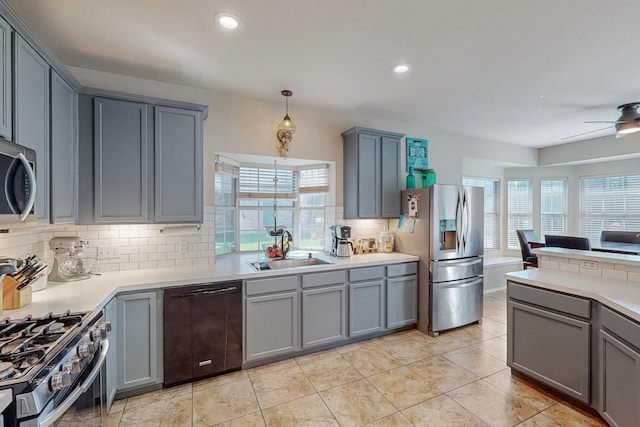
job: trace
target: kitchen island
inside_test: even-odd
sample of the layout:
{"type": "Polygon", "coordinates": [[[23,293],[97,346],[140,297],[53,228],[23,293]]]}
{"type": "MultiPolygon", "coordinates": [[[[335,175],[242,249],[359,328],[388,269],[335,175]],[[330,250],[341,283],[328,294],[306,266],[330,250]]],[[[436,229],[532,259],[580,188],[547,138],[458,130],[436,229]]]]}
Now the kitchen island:
{"type": "Polygon", "coordinates": [[[547,386],[595,410],[610,424],[621,426],[635,426],[640,418],[640,282],[637,277],[640,270],[640,257],[636,256],[552,248],[537,249],[542,268],[525,270],[506,274],[508,303],[507,312],[507,363],[515,373],[521,374],[547,386]]]}

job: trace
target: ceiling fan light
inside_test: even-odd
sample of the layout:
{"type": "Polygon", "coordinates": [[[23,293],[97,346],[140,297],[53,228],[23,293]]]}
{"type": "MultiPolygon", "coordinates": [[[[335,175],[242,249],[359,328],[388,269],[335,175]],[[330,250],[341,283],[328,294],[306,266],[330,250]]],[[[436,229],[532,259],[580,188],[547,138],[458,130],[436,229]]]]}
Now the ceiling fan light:
{"type": "Polygon", "coordinates": [[[619,134],[626,135],[634,133],[640,131],[640,125],[637,123],[622,123],[616,125],[617,133],[619,134]]]}

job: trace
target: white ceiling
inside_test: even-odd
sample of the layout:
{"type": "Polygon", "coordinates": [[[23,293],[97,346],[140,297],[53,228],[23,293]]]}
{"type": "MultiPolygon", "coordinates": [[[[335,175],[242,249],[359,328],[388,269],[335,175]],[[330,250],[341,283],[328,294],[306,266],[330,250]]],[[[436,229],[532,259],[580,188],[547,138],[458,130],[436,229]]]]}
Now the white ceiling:
{"type": "MultiPolygon", "coordinates": [[[[581,139],[560,140],[564,137],[592,130],[606,125],[582,123],[589,120],[616,120],[618,104],[640,101],[640,57],[638,53],[640,1],[634,0],[394,0],[55,0],[11,0],[7,1],[64,64],[173,83],[236,92],[246,96],[284,102],[279,90],[290,89],[294,92],[290,102],[293,117],[296,104],[356,113],[413,124],[417,123],[464,135],[534,147],[548,146],[581,139]],[[216,12],[229,11],[242,18],[242,28],[233,34],[222,30],[213,23],[216,12]],[[394,75],[389,69],[399,62],[409,62],[413,69],[403,76],[394,75]]],[[[611,130],[587,135],[582,138],[615,134],[611,130]]]]}

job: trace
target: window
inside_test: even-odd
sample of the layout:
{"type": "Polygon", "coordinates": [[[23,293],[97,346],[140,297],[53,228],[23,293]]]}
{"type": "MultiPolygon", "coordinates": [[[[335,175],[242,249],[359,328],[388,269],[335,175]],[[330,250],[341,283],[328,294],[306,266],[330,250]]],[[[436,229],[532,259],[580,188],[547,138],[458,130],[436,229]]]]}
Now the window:
{"type": "Polygon", "coordinates": [[[580,179],[580,217],[582,236],[592,239],[599,240],[601,231],[606,230],[635,231],[640,230],[640,175],[631,175],[627,176],[612,176],[580,179]]]}
{"type": "Polygon", "coordinates": [[[224,164],[220,162],[216,162],[216,170],[214,181],[215,223],[215,256],[236,252],[237,223],[236,218],[237,210],[236,206],[237,200],[236,194],[237,184],[238,168],[230,165],[224,164]]]}
{"type": "Polygon", "coordinates": [[[509,180],[507,188],[508,230],[508,249],[519,249],[519,243],[516,232],[517,229],[532,229],[531,184],[531,180],[509,180]]]}
{"type": "Polygon", "coordinates": [[[324,243],[326,194],[328,190],[328,166],[317,166],[292,169],[239,166],[239,251],[253,251],[262,250],[263,245],[272,245],[277,238],[270,236],[267,230],[276,226],[284,228],[292,234],[294,246],[306,249],[323,249],[324,243]],[[277,182],[273,181],[277,175],[277,182]]]}
{"type": "Polygon", "coordinates": [[[466,185],[484,187],[484,249],[500,249],[500,180],[492,178],[463,177],[463,184],[466,185]]]}
{"type": "Polygon", "coordinates": [[[541,210],[541,227],[540,231],[542,236],[546,234],[564,235],[566,230],[566,207],[567,203],[566,190],[566,179],[558,179],[546,180],[542,179],[540,184],[541,210]]]}

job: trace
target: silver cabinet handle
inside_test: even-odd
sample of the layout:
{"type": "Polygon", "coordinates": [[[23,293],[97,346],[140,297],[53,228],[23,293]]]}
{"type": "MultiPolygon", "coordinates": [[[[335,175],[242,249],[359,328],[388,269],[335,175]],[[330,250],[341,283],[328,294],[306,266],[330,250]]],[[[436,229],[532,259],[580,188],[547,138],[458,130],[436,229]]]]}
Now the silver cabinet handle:
{"type": "Polygon", "coordinates": [[[29,198],[26,206],[24,210],[20,215],[19,218],[21,222],[26,219],[33,208],[36,200],[37,185],[36,181],[36,177],[34,172],[25,156],[21,153],[18,153],[18,158],[23,164],[25,168],[30,184],[31,189],[29,198]]]}

